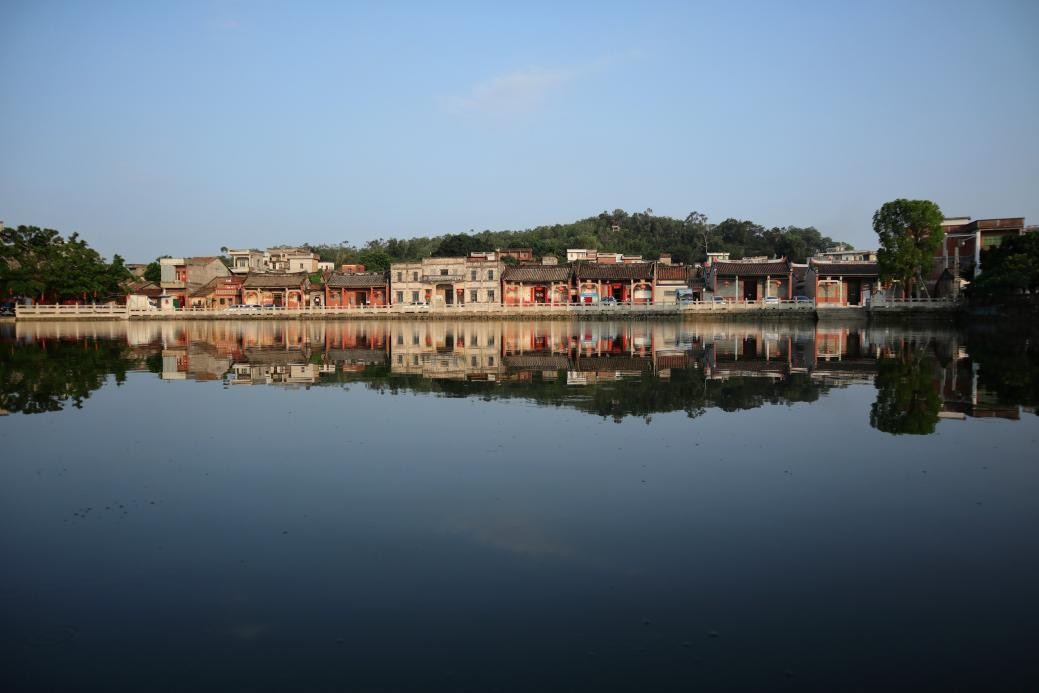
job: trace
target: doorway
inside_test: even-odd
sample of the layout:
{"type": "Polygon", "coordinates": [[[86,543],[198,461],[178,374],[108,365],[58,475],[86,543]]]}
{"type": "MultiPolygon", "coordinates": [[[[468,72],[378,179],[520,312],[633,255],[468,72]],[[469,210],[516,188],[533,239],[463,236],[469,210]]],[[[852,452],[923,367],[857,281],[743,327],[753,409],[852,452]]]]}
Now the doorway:
{"type": "Polygon", "coordinates": [[[849,280],[847,284],[847,301],[849,305],[860,305],[861,301],[861,280],[849,280]]]}
{"type": "Polygon", "coordinates": [[[446,305],[454,305],[454,293],[453,286],[449,284],[438,284],[436,290],[438,296],[442,296],[446,305]]]}
{"type": "Polygon", "coordinates": [[[758,289],[757,280],[745,281],[744,284],[743,298],[747,301],[757,301],[758,297],[758,289]]]}

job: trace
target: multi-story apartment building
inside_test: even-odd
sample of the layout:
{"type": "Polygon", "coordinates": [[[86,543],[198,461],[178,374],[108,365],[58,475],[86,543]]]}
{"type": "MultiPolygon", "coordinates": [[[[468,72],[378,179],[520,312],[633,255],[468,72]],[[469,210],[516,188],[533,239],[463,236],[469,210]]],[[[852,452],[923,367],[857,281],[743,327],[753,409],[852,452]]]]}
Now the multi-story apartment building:
{"type": "Polygon", "coordinates": [[[262,251],[255,249],[231,249],[226,252],[231,260],[230,272],[237,274],[243,274],[251,272],[263,272],[267,270],[267,263],[266,254],[262,251]]]}
{"type": "Polygon", "coordinates": [[[279,246],[262,251],[255,249],[232,249],[228,251],[228,255],[231,259],[231,271],[238,274],[251,273],[280,272],[284,273],[301,272],[311,273],[326,269],[332,269],[332,263],[321,263],[317,254],[297,247],[279,246]]]}
{"type": "Polygon", "coordinates": [[[425,304],[439,306],[463,305],[476,303],[501,304],[501,277],[504,266],[503,262],[472,258],[454,257],[450,258],[428,258],[416,263],[394,263],[390,269],[390,296],[392,304],[425,304]]]}
{"type": "Polygon", "coordinates": [[[315,253],[297,247],[276,247],[267,250],[269,271],[276,272],[305,272],[310,273],[318,271],[319,256],[315,253]]]}
{"type": "Polygon", "coordinates": [[[231,275],[228,269],[217,257],[196,257],[192,258],[161,258],[159,262],[160,266],[160,286],[163,291],[159,304],[164,309],[176,309],[188,306],[188,297],[212,280],[218,277],[225,277],[231,275]]]}
{"type": "Polygon", "coordinates": [[[824,262],[877,262],[877,254],[876,250],[857,250],[845,245],[829,247],[826,251],[819,252],[815,255],[815,259],[824,262]]]}

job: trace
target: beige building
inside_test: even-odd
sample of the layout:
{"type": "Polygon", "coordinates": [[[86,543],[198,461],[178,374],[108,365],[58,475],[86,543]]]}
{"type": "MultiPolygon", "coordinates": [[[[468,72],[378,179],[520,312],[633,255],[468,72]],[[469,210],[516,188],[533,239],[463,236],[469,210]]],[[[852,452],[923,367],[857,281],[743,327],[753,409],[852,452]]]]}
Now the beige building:
{"type": "Polygon", "coordinates": [[[280,272],[284,273],[303,272],[312,273],[321,270],[323,265],[329,269],[333,268],[331,263],[321,263],[317,254],[301,248],[285,246],[279,246],[262,251],[254,249],[231,249],[227,253],[231,260],[231,271],[235,273],[253,273],[280,272]]]}
{"type": "Polygon", "coordinates": [[[390,302],[395,305],[406,305],[421,304],[436,307],[470,304],[501,304],[501,277],[504,266],[503,262],[471,258],[427,258],[417,263],[395,263],[390,266],[390,302]]]}
{"type": "Polygon", "coordinates": [[[229,249],[227,254],[231,261],[230,272],[237,274],[243,274],[253,272],[263,272],[267,271],[267,262],[266,253],[256,249],[229,249]]]}
{"type": "Polygon", "coordinates": [[[290,273],[295,272],[305,272],[310,273],[318,271],[319,259],[318,255],[307,250],[293,247],[278,247],[267,250],[269,271],[290,273]]]}

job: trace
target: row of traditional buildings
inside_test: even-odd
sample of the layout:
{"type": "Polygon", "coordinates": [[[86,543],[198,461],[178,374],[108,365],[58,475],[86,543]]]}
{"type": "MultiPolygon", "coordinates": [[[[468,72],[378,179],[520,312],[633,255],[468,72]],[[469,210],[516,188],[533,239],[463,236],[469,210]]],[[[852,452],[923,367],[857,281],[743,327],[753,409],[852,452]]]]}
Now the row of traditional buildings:
{"type": "MultiPolygon", "coordinates": [[[[875,252],[836,247],[801,264],[785,258],[752,258],[733,260],[725,253],[710,253],[704,265],[676,265],[667,254],[655,261],[596,250],[569,249],[565,265],[550,256],[537,262],[530,248],[475,252],[466,257],[425,258],[417,262],[393,263],[387,272],[367,272],[362,264],[336,267],[306,249],[279,247],[266,250],[228,250],[229,266],[219,257],[161,258],[161,279],[158,285],[139,283],[131,289],[166,310],[191,309],[221,310],[241,305],[298,308],[418,305],[444,307],[472,304],[517,306],[547,304],[596,304],[606,301],[635,304],[673,304],[682,300],[760,302],[804,299],[820,304],[863,305],[880,292],[893,290],[881,284],[875,252]]],[[[980,271],[980,251],[1027,231],[1023,218],[973,220],[959,216],[944,221],[945,238],[936,256],[928,288],[933,296],[953,295],[980,271]]]]}

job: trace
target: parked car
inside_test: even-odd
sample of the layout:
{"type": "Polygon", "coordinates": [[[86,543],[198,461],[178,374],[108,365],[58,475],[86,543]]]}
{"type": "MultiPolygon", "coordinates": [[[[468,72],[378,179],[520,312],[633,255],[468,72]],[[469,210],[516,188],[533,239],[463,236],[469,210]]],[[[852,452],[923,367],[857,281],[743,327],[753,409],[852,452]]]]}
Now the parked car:
{"type": "Polygon", "coordinates": [[[766,296],[763,300],[763,304],[780,304],[780,299],[776,296],[766,296]]]}
{"type": "Polygon", "coordinates": [[[726,303],[726,300],[722,297],[718,296],[714,296],[712,300],[713,303],[718,304],[722,304],[726,303]]]}
{"type": "Polygon", "coordinates": [[[601,299],[600,304],[606,306],[615,306],[618,304],[617,299],[611,296],[606,296],[601,299]]]}
{"type": "Polygon", "coordinates": [[[691,294],[684,294],[676,297],[676,304],[681,305],[686,305],[696,303],[695,297],[691,294]]]}
{"type": "Polygon", "coordinates": [[[16,304],[12,303],[2,303],[0,306],[0,316],[14,316],[16,311],[16,304]]]}
{"type": "Polygon", "coordinates": [[[812,303],[812,299],[806,296],[802,295],[794,296],[793,300],[795,304],[805,304],[812,303]]]}

